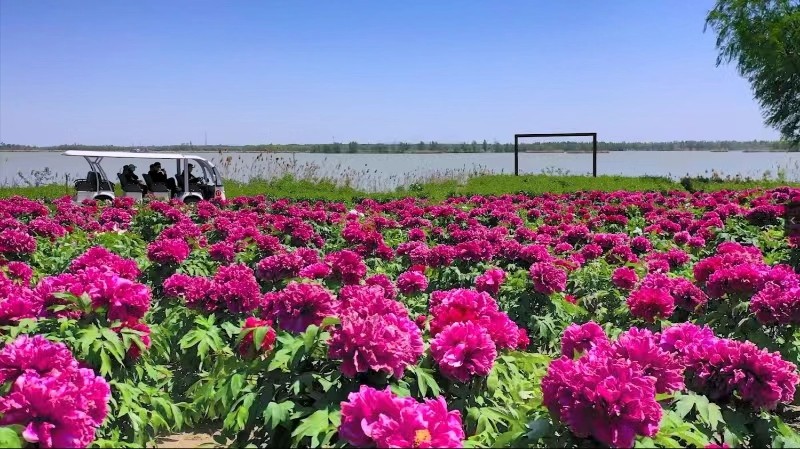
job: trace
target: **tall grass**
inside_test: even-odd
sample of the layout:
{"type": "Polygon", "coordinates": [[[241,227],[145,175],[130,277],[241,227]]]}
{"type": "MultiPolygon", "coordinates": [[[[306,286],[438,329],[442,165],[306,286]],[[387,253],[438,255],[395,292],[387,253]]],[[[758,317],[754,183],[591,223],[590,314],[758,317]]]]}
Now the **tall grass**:
{"type": "MultiPolygon", "coordinates": [[[[384,200],[411,196],[439,201],[452,196],[493,195],[512,193],[542,194],[547,192],[564,193],[586,190],[617,191],[662,191],[675,190],[712,191],[726,189],[745,189],[757,187],[770,188],[785,185],[800,187],[800,184],[774,181],[747,180],[739,181],[734,180],[690,179],[688,186],[666,178],[652,177],[601,176],[594,178],[587,176],[574,176],[528,175],[524,176],[502,175],[477,175],[463,180],[443,179],[413,184],[387,192],[371,192],[324,180],[315,181],[304,179],[297,179],[289,174],[280,178],[269,180],[260,179],[244,183],[235,181],[226,182],[226,193],[229,198],[244,195],[265,195],[272,198],[287,198],[295,200],[315,200],[353,202],[365,198],[384,200]]],[[[0,198],[16,195],[40,199],[51,199],[71,194],[71,187],[57,184],[37,187],[0,187],[0,198]]]]}

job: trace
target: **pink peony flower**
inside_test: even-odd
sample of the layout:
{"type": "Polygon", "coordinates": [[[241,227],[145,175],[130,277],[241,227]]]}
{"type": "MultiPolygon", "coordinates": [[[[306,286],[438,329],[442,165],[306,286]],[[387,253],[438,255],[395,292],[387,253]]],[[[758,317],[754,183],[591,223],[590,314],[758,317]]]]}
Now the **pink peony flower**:
{"type": "Polygon", "coordinates": [[[384,296],[388,299],[396,299],[397,292],[391,280],[387,275],[383,274],[378,274],[370,277],[365,280],[366,285],[373,285],[378,286],[382,288],[384,292],[384,296]]]}
{"type": "Polygon", "coordinates": [[[505,281],[506,275],[505,271],[500,268],[491,268],[481,275],[478,276],[475,281],[475,287],[478,292],[486,292],[493,296],[497,295],[502,284],[505,281]]]}
{"type": "Polygon", "coordinates": [[[150,289],[145,285],[118,276],[110,272],[99,273],[95,279],[90,290],[90,296],[94,307],[107,307],[107,318],[112,321],[133,322],[142,319],[150,307],[151,295],[150,289]]]}
{"type": "Polygon", "coordinates": [[[334,330],[329,341],[329,358],[342,360],[341,370],[347,376],[352,378],[358,373],[364,373],[370,371],[385,372],[399,379],[402,378],[406,367],[415,364],[423,353],[423,342],[419,328],[408,317],[389,313],[377,315],[364,315],[351,312],[340,315],[341,325],[334,330]]]}
{"type": "Polygon", "coordinates": [[[158,239],[148,245],[147,252],[148,259],[156,263],[168,265],[173,264],[179,264],[188,258],[191,249],[184,239],[158,239]]]}
{"type": "Polygon", "coordinates": [[[349,250],[343,250],[329,253],[325,258],[325,262],[331,266],[334,277],[340,280],[345,284],[356,284],[366,275],[367,269],[361,256],[354,252],[349,250]]]}
{"type": "Polygon", "coordinates": [[[304,332],[309,325],[319,325],[325,317],[335,316],[338,307],[332,295],[321,285],[309,283],[298,283],[292,280],[284,290],[264,298],[267,302],[265,309],[266,315],[277,322],[280,328],[292,332],[304,332]]]}
{"type": "Polygon", "coordinates": [[[3,254],[15,256],[31,254],[36,250],[37,246],[36,240],[25,232],[23,231],[9,228],[7,229],[0,230],[0,254],[3,254]]]}
{"type": "Polygon", "coordinates": [[[474,376],[487,376],[491,370],[497,354],[493,340],[483,327],[473,322],[467,322],[450,324],[438,334],[431,342],[431,353],[441,372],[447,377],[466,383],[474,376]]]}
{"type": "Polygon", "coordinates": [[[628,307],[630,308],[631,315],[649,322],[653,322],[658,318],[664,319],[672,315],[675,307],[674,299],[667,290],[647,287],[641,287],[630,294],[627,300],[628,307]]]}
{"type": "Polygon", "coordinates": [[[616,356],[626,359],[638,364],[643,373],[656,379],[655,385],[656,393],[669,393],[682,390],[684,386],[683,377],[683,367],[679,359],[661,348],[658,334],[654,334],[646,329],[639,329],[634,327],[620,335],[613,345],[612,350],[616,356]]]}
{"type": "Polygon", "coordinates": [[[329,265],[319,262],[307,266],[301,269],[298,274],[301,277],[312,279],[323,279],[329,276],[332,271],[329,265]]]}
{"type": "Polygon", "coordinates": [[[267,281],[273,282],[298,276],[300,272],[306,264],[302,256],[296,253],[284,253],[269,256],[258,262],[256,271],[258,278],[267,281]]]}
{"type": "Polygon", "coordinates": [[[210,298],[209,294],[211,290],[212,284],[211,280],[203,277],[192,277],[181,273],[177,273],[172,275],[163,282],[164,296],[175,298],[182,298],[186,303],[188,307],[203,310],[210,312],[215,311],[218,307],[218,303],[210,298]]]}
{"type": "Polygon", "coordinates": [[[77,364],[68,348],[62,343],[51,342],[41,335],[36,335],[32,337],[22,335],[2,348],[0,352],[0,383],[13,382],[21,375],[27,373],[34,373],[43,377],[53,375],[77,368],[77,364]]]}
{"type": "Polygon", "coordinates": [[[352,311],[362,315],[367,315],[393,313],[399,316],[408,316],[408,312],[403,304],[395,300],[389,299],[384,296],[384,291],[381,287],[374,285],[349,285],[343,287],[338,294],[340,313],[352,311]]]}
{"type": "Polygon", "coordinates": [[[253,317],[247,317],[243,326],[243,331],[246,332],[238,347],[239,354],[244,358],[253,358],[257,352],[266,353],[272,349],[276,339],[276,331],[271,327],[272,323],[267,320],[263,320],[253,317]],[[254,338],[255,330],[259,328],[267,328],[266,332],[260,346],[257,347],[254,338]]]}
{"type": "Polygon", "coordinates": [[[236,264],[220,267],[213,278],[209,295],[212,300],[219,304],[224,304],[227,309],[233,313],[249,313],[254,311],[260,306],[261,295],[260,288],[253,272],[249,267],[243,264],[236,264]]]}
{"type": "Polygon", "coordinates": [[[561,355],[570,358],[575,358],[594,348],[606,349],[610,347],[610,343],[603,329],[596,323],[592,321],[579,325],[574,323],[568,326],[562,334],[561,343],[561,355]]]}
{"type": "Polygon", "coordinates": [[[69,270],[74,273],[80,272],[89,268],[95,268],[104,271],[110,271],[125,279],[131,280],[135,280],[140,276],[141,272],[138,266],[134,260],[124,258],[111,252],[102,246],[93,246],[70,263],[69,270]]]}
{"type": "Polygon", "coordinates": [[[639,280],[638,276],[635,270],[631,268],[627,267],[619,267],[613,272],[611,280],[614,285],[620,289],[629,290],[633,289],[639,280]]]}
{"type": "Polygon", "coordinates": [[[575,435],[581,438],[591,437],[603,444],[616,447],[632,447],[637,436],[652,436],[657,433],[662,414],[661,406],[656,402],[655,379],[644,375],[636,364],[630,361],[609,356],[603,352],[590,351],[587,355],[576,360],[563,357],[550,363],[547,374],[542,381],[543,402],[553,416],[566,424],[575,435]]]}
{"type": "Polygon", "coordinates": [[[461,417],[459,411],[448,411],[444,398],[428,399],[420,404],[413,398],[396,396],[388,387],[384,390],[378,390],[362,384],[359,391],[350,394],[347,401],[341,403],[341,413],[342,417],[339,432],[340,437],[351,445],[358,447],[386,447],[457,448],[463,446],[464,434],[461,417]]]}
{"type": "Polygon", "coordinates": [[[564,271],[549,263],[543,262],[539,262],[531,265],[529,272],[536,292],[547,295],[557,292],[561,292],[566,289],[567,275],[564,271]]]}
{"type": "Polygon", "coordinates": [[[209,249],[209,254],[212,260],[226,263],[230,263],[234,261],[236,254],[236,249],[233,244],[225,242],[220,242],[212,245],[209,249]]]}
{"type": "Polygon", "coordinates": [[[408,271],[398,275],[397,284],[398,290],[405,295],[410,295],[417,292],[424,292],[428,286],[428,280],[423,273],[416,271],[408,271]]]}
{"type": "Polygon", "coordinates": [[[791,403],[800,379],[795,365],[782,359],[778,352],[772,353],[757,347],[752,343],[719,338],[715,338],[700,344],[689,345],[685,348],[686,378],[687,387],[706,395],[713,401],[722,402],[732,400],[735,392],[739,399],[755,408],[771,410],[775,408],[779,402],[791,403]]]}
{"type": "Polygon", "coordinates": [[[784,288],[774,283],[770,282],[750,300],[750,311],[754,313],[759,322],[766,325],[796,325],[800,324],[800,287],[784,288]]]}

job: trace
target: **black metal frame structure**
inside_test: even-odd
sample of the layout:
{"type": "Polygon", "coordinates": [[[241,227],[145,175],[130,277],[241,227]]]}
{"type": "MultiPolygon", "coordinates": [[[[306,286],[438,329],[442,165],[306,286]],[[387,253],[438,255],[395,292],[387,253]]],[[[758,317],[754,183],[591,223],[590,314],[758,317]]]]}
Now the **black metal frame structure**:
{"type": "Polygon", "coordinates": [[[560,137],[592,137],[593,176],[593,177],[597,177],[597,132],[592,133],[549,133],[543,134],[539,133],[533,134],[515,134],[514,139],[514,172],[515,176],[519,176],[519,139],[524,138],[560,137]]]}

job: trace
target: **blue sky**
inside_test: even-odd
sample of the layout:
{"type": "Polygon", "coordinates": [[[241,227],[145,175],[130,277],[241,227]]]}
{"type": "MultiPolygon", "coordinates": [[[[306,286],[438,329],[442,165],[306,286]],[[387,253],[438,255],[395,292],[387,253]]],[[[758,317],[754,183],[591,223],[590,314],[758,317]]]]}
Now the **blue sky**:
{"type": "Polygon", "coordinates": [[[714,0],[608,0],[402,1],[111,1],[52,1],[2,0],[0,7],[0,142],[44,145],[68,143],[134,145],[202,143],[206,131],[209,144],[358,142],[512,140],[514,132],[555,132],[598,131],[601,141],[726,140],[775,139],[779,135],[765,126],[748,84],[730,66],[716,67],[713,32],[703,33],[704,19],[714,0]]]}

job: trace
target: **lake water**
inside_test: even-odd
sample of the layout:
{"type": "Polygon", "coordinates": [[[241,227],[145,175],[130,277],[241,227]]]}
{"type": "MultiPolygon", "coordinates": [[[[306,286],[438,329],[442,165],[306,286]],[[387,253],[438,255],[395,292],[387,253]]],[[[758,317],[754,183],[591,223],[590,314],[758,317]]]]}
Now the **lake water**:
{"type": "MultiPolygon", "coordinates": [[[[217,153],[196,153],[219,166],[224,178],[245,181],[253,177],[272,178],[288,173],[301,178],[325,178],[348,182],[355,187],[370,190],[384,190],[432,178],[459,177],[472,173],[514,173],[514,153],[381,154],[258,153],[217,153]]],[[[709,175],[713,171],[725,175],[738,175],[760,178],[767,172],[774,178],[781,170],[789,180],[800,181],[800,153],[673,151],[625,151],[598,154],[598,174],[635,176],[650,175],[677,178],[686,175],[709,175]]],[[[60,182],[85,177],[89,165],[80,157],[68,157],[56,152],[0,152],[0,185],[23,185],[34,182],[33,170],[49,169],[50,173],[39,177],[49,182],[60,182]]],[[[592,174],[592,153],[521,153],[520,158],[520,173],[565,172],[572,174],[592,174]]],[[[131,160],[106,158],[102,165],[112,179],[125,163],[134,163],[138,173],[146,172],[152,160],[131,160]]],[[[175,172],[175,162],[162,160],[162,165],[171,177],[175,172]]]]}

